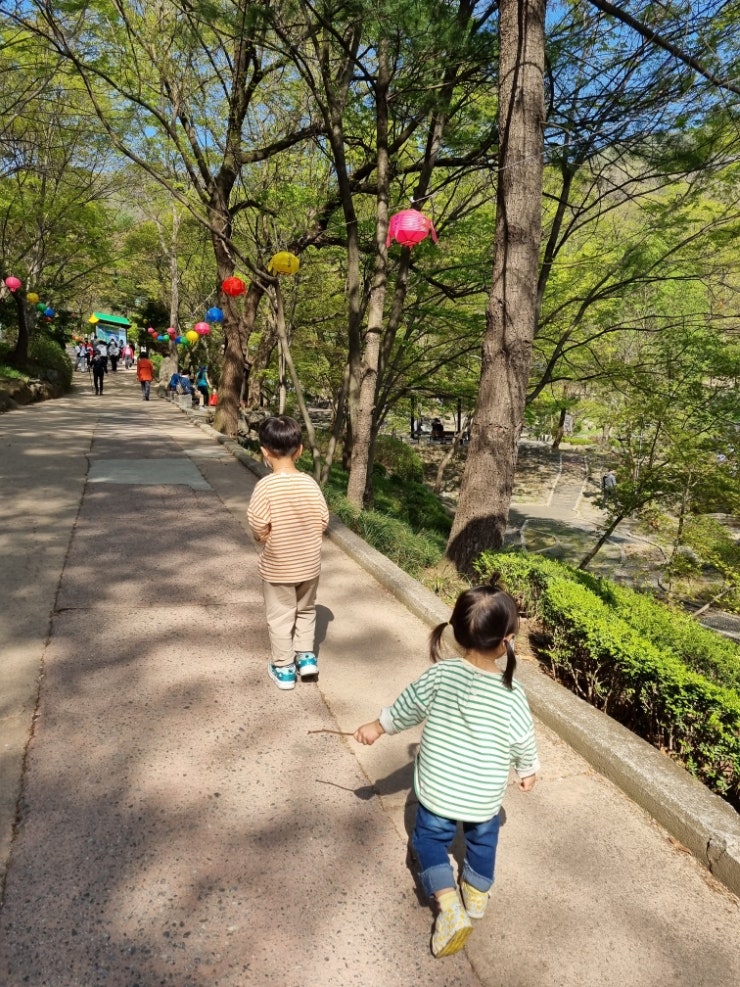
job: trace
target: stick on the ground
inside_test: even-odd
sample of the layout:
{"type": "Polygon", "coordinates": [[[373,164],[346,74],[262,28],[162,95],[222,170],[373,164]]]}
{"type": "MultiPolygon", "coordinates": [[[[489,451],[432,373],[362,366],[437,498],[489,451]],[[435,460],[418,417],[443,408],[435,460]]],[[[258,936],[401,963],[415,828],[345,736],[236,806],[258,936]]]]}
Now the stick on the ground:
{"type": "Polygon", "coordinates": [[[350,731],[348,732],[324,728],[320,729],[310,730],[306,731],[310,734],[321,733],[328,733],[343,736],[353,736],[355,731],[350,731]]]}

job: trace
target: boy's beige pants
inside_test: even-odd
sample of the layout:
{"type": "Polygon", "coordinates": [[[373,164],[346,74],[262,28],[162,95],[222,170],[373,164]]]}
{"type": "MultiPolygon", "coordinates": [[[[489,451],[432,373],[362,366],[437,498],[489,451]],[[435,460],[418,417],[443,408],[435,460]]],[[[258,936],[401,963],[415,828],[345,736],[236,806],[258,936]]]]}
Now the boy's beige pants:
{"type": "Polygon", "coordinates": [[[313,579],[295,584],[275,584],[263,581],[263,594],[273,663],[278,666],[292,665],[296,652],[313,652],[316,620],[315,601],[319,580],[318,576],[313,579]]]}

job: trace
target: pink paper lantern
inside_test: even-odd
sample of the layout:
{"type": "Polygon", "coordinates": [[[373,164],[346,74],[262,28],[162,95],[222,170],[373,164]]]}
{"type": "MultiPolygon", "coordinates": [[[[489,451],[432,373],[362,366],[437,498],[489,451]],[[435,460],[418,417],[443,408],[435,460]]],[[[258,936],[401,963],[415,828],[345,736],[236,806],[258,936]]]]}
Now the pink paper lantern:
{"type": "Polygon", "coordinates": [[[390,218],[386,246],[390,246],[392,238],[402,245],[406,247],[413,247],[423,240],[431,233],[434,243],[438,242],[437,233],[431,220],[418,210],[408,209],[395,214],[390,218]]]}
{"type": "Polygon", "coordinates": [[[14,292],[18,290],[22,286],[22,282],[17,278],[13,276],[10,276],[5,279],[5,284],[9,291],[14,292]]]}
{"type": "Polygon", "coordinates": [[[147,332],[151,335],[156,335],[156,331],[153,327],[149,327],[148,329],[147,327],[147,332]]]}
{"type": "Polygon", "coordinates": [[[177,332],[175,328],[173,327],[168,327],[166,330],[166,334],[171,338],[176,336],[177,332]]]}
{"type": "Polygon", "coordinates": [[[207,323],[203,322],[197,322],[193,327],[194,331],[199,335],[204,335],[210,332],[210,327],[207,323]]]}

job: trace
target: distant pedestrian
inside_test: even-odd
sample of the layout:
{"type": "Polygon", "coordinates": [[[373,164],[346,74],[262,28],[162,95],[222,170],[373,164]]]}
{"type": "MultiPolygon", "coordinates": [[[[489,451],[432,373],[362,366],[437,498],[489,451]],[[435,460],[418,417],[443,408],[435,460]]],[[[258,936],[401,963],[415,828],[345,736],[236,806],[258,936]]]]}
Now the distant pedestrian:
{"type": "Polygon", "coordinates": [[[385,733],[394,734],[425,722],[414,772],[414,788],[419,802],[412,842],[425,892],[436,901],[437,912],[431,946],[436,957],[453,954],[463,947],[472,930],[472,919],[484,916],[493,880],[501,810],[511,764],[515,766],[522,791],[532,790],[539,767],[532,717],[522,687],[513,681],[516,660],[512,644],[519,624],[517,606],[511,596],[492,585],[465,590],[456,601],[449,623],[463,655],[442,659],[442,639],[447,623],[439,624],[430,635],[430,656],[434,664],[403,691],[390,708],[382,708],[379,718],[356,729],[354,739],[369,746],[385,733]],[[447,852],[457,833],[457,823],[461,822],[467,850],[460,877],[461,901],[447,852]],[[506,669],[501,674],[495,662],[506,655],[506,669]]]}
{"type": "Polygon", "coordinates": [[[94,391],[96,395],[102,395],[104,388],[104,381],[107,370],[107,355],[97,350],[92,360],[92,374],[94,386],[94,391]]]}
{"type": "Polygon", "coordinates": [[[75,363],[77,371],[83,371],[87,369],[87,349],[84,342],[79,342],[75,347],[75,363]]]}
{"type": "Polygon", "coordinates": [[[255,540],[264,546],[259,557],[259,571],[262,581],[271,651],[267,672],[280,690],[294,689],[297,678],[313,677],[319,672],[315,650],[315,602],[320,574],[322,538],[329,516],[324,496],[313,478],[297,469],[296,462],[302,451],[301,430],[298,422],[287,416],[282,415],[265,420],[258,429],[262,455],[273,472],[257,483],[248,505],[248,521],[255,540]]]}
{"type": "Polygon", "coordinates": [[[210,383],[207,371],[207,366],[201,365],[198,371],[195,382],[196,388],[199,395],[199,407],[208,407],[210,396],[210,383]]]}
{"type": "Polygon", "coordinates": [[[108,345],[108,356],[110,360],[112,372],[117,372],[118,362],[120,355],[120,348],[116,339],[112,337],[108,345]]]}
{"type": "Polygon", "coordinates": [[[142,395],[142,399],[146,401],[150,401],[150,391],[151,383],[154,378],[154,367],[145,350],[140,352],[136,370],[138,379],[141,385],[142,395]]]}
{"type": "Polygon", "coordinates": [[[614,499],[616,494],[617,480],[615,471],[612,469],[603,475],[602,480],[602,506],[606,506],[608,502],[614,499]]]}

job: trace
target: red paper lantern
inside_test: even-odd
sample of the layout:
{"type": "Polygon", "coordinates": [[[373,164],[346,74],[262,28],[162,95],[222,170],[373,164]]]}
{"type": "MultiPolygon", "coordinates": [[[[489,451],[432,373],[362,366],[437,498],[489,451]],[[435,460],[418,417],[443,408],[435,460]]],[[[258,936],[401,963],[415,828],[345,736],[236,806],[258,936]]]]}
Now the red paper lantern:
{"type": "Polygon", "coordinates": [[[229,277],[222,282],[222,290],[228,295],[234,297],[238,296],[246,292],[246,287],[243,281],[237,277],[229,277]]]}
{"type": "Polygon", "coordinates": [[[401,245],[407,247],[413,247],[423,240],[431,233],[433,241],[437,243],[438,239],[434,226],[431,220],[418,210],[408,209],[391,216],[386,243],[389,247],[393,238],[401,245]]]}
{"type": "Polygon", "coordinates": [[[4,282],[9,291],[14,292],[18,290],[22,286],[22,282],[17,278],[13,276],[8,276],[4,282]]]}

